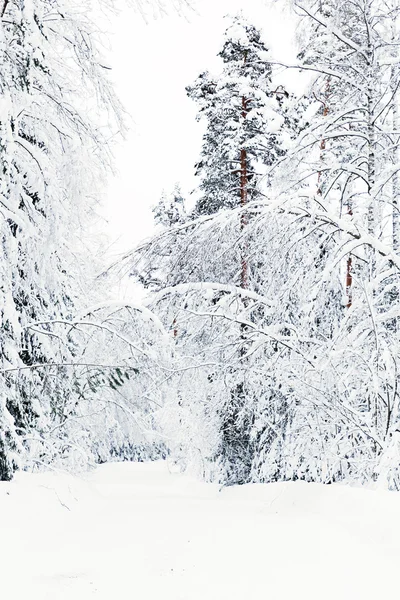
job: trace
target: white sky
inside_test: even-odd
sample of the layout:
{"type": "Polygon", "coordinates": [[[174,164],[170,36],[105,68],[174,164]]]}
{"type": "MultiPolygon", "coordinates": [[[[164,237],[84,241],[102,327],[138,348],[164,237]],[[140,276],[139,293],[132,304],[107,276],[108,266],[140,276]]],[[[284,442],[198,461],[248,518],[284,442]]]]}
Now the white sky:
{"type": "Polygon", "coordinates": [[[263,31],[266,44],[271,48],[274,56],[282,60],[293,60],[293,38],[294,24],[289,14],[278,9],[276,4],[267,0],[196,0],[196,8],[180,16],[172,11],[158,19],[150,18],[146,23],[133,8],[125,8],[110,25],[113,32],[111,38],[112,50],[109,60],[112,66],[116,90],[131,118],[131,127],[126,141],[119,143],[116,149],[116,159],[118,174],[110,183],[103,213],[107,221],[103,226],[111,242],[110,254],[114,256],[133,247],[142,239],[151,233],[153,226],[151,208],[159,199],[163,189],[170,191],[176,182],[180,182],[184,191],[189,192],[196,184],[193,171],[201,149],[202,126],[195,120],[197,110],[195,104],[186,95],[185,89],[203,70],[218,71],[220,64],[217,54],[221,46],[222,34],[225,28],[224,14],[235,14],[240,8],[251,21],[263,31]]]}

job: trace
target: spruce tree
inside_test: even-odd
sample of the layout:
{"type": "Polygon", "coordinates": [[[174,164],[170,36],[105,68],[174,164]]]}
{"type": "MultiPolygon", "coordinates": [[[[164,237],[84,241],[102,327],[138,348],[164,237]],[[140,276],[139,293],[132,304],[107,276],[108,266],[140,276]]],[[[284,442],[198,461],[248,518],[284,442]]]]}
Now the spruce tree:
{"type": "Polygon", "coordinates": [[[158,203],[153,207],[153,211],[155,224],[164,226],[165,227],[171,227],[185,221],[186,215],[185,199],[184,198],[179,184],[176,184],[172,193],[168,195],[164,190],[158,203]]]}

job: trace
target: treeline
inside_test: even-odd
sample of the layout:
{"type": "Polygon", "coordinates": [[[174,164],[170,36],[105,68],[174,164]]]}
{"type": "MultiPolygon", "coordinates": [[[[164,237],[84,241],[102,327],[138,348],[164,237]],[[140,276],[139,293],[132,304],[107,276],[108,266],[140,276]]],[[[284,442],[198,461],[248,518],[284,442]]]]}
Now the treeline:
{"type": "Polygon", "coordinates": [[[240,15],[229,21],[220,54],[221,73],[202,73],[186,92],[199,106],[199,117],[206,126],[200,159],[195,168],[201,181],[189,208],[178,188],[154,209],[160,232],[124,258],[123,267],[149,288],[150,306],[167,327],[174,342],[174,373],[167,380],[161,426],[176,461],[207,479],[227,484],[301,479],[328,483],[341,480],[374,481],[381,477],[393,490],[398,488],[399,368],[399,139],[399,5],[394,0],[322,1],[294,0],[290,3],[299,18],[297,63],[287,68],[286,82],[293,68],[308,74],[307,92],[295,95],[286,91],[281,66],[275,63],[259,30],[240,15]]]}
{"type": "Polygon", "coordinates": [[[0,479],[9,479],[16,468],[78,468],[113,458],[138,460],[169,456],[182,468],[224,485],[299,479],[329,483],[341,480],[369,482],[379,479],[398,490],[399,374],[399,168],[399,8],[395,0],[287,1],[298,16],[298,58],[284,73],[257,27],[240,15],[229,19],[220,52],[221,72],[203,73],[186,89],[206,127],[200,157],[195,167],[200,182],[191,199],[184,198],[179,186],[155,206],[156,234],[124,257],[113,270],[136,278],[148,291],[145,306],[104,302],[104,287],[94,250],[85,225],[102,190],[101,174],[109,162],[108,133],[121,127],[120,109],[109,85],[89,15],[67,0],[8,1],[3,8],[1,52],[1,270],[0,479]],[[308,76],[302,93],[293,94],[286,86],[293,68],[308,76]],[[105,108],[110,125],[97,117],[105,108]]]}
{"type": "MultiPolygon", "coordinates": [[[[142,400],[140,420],[133,413],[140,386],[148,388],[146,370],[155,361],[146,348],[158,326],[146,319],[146,333],[137,341],[136,336],[144,310],[133,306],[97,305],[100,299],[104,301],[105,292],[97,277],[103,267],[98,258],[101,249],[90,234],[93,212],[105,186],[105,176],[111,165],[111,152],[108,140],[124,128],[120,108],[106,75],[108,71],[99,52],[101,37],[94,24],[90,1],[50,0],[3,0],[0,4],[0,169],[0,480],[10,479],[17,468],[80,468],[115,456],[136,457],[159,452],[155,444],[145,442],[141,431],[147,428],[145,400],[142,400]],[[140,357],[140,382],[137,366],[140,357]]],[[[157,402],[157,390],[152,396],[152,403],[157,402]]]]}

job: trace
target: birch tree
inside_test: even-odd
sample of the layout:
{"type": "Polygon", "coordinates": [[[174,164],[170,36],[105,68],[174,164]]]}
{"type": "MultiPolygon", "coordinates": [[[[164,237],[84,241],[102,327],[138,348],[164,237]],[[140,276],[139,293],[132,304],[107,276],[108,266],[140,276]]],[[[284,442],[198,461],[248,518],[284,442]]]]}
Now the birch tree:
{"type": "MultiPolygon", "coordinates": [[[[396,4],[364,1],[352,3],[310,3],[298,1],[293,3],[302,21],[303,48],[299,56],[302,68],[317,74],[311,90],[321,100],[320,116],[303,133],[290,156],[283,160],[282,188],[292,195],[293,188],[302,194],[297,203],[306,214],[310,224],[306,231],[315,227],[315,214],[326,213],[328,220],[338,225],[337,236],[329,226],[331,245],[324,244],[324,251],[327,256],[326,268],[332,274],[341,269],[345,294],[343,302],[349,312],[343,319],[335,338],[335,348],[326,356],[347,386],[331,394],[340,410],[346,405],[364,417],[357,434],[364,437],[365,463],[360,454],[353,464],[363,468],[358,473],[367,478],[375,476],[374,469],[378,469],[379,457],[390,440],[397,423],[397,344],[392,337],[396,295],[397,259],[393,251],[395,222],[393,192],[396,188],[398,139],[393,124],[397,109],[397,83],[393,82],[394,66],[398,61],[398,51],[393,44],[393,32],[397,26],[399,10],[396,4]],[[332,351],[337,352],[337,343],[347,346],[347,352],[359,366],[356,374],[348,359],[332,360],[332,351]],[[307,193],[303,194],[305,181],[309,181],[307,193]],[[287,177],[291,167],[293,176],[287,177]],[[361,355],[364,368],[359,363],[361,355]]],[[[336,439],[337,427],[326,438],[336,439]]],[[[340,425],[341,434],[348,444],[352,436],[344,436],[340,425]]]]}
{"type": "Polygon", "coordinates": [[[0,479],[9,479],[18,461],[16,456],[29,446],[32,431],[39,436],[53,419],[63,418],[73,410],[76,400],[72,392],[73,378],[61,365],[56,376],[44,367],[50,363],[71,363],[76,349],[72,343],[61,343],[48,324],[38,327],[34,323],[47,323],[59,319],[67,320],[88,301],[96,263],[89,258],[95,247],[82,241],[82,232],[103,182],[102,173],[111,163],[106,139],[110,131],[120,127],[119,105],[105,76],[106,71],[96,48],[96,34],[90,19],[89,4],[85,3],[78,8],[74,2],[9,0],[2,3],[0,49],[2,69],[0,81],[1,140],[0,155],[2,175],[0,184],[1,246],[0,266],[2,275],[0,308],[1,322],[0,345],[1,350],[0,479]],[[102,128],[98,110],[108,112],[110,128],[102,128]]]}
{"type": "MultiPolygon", "coordinates": [[[[196,214],[166,229],[125,257],[121,267],[140,277],[155,293],[149,296],[149,306],[161,317],[174,343],[175,376],[171,378],[162,420],[172,453],[184,468],[192,468],[207,479],[230,483],[300,479],[327,483],[339,480],[371,481],[382,475],[395,490],[399,487],[395,448],[398,425],[398,276],[400,260],[396,252],[397,128],[397,45],[393,41],[398,25],[398,6],[388,3],[367,1],[330,3],[292,1],[301,21],[298,63],[289,66],[315,75],[303,99],[288,98],[281,107],[277,98],[268,97],[283,117],[271,154],[268,123],[261,124],[259,151],[255,163],[246,145],[246,170],[240,167],[244,142],[237,144],[229,118],[218,131],[220,143],[212,146],[212,128],[219,127],[224,114],[217,111],[225,83],[204,74],[189,93],[200,102],[202,116],[211,117],[198,169],[209,189],[202,188],[196,214]],[[247,189],[240,185],[250,165],[257,164],[259,178],[247,180],[247,189]],[[229,166],[233,156],[222,152],[234,147],[238,172],[229,166]],[[242,276],[243,256],[246,260],[246,284],[242,276]],[[240,386],[240,403],[231,395],[240,386]],[[229,193],[236,181],[236,196],[229,193]],[[297,120],[287,117],[297,111],[297,120]]],[[[240,114],[249,89],[237,93],[236,116],[245,130],[250,114],[240,114]]]]}

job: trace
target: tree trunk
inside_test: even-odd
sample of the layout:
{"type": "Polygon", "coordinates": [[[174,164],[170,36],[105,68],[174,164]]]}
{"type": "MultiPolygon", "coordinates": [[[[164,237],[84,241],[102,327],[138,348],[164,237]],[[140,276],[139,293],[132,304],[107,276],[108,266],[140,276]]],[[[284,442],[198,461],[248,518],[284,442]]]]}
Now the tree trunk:
{"type": "MultiPolygon", "coordinates": [[[[352,287],[353,283],[352,270],[352,257],[350,254],[347,259],[346,266],[346,295],[347,299],[346,308],[350,308],[352,306],[353,298],[353,294],[352,287]]],[[[351,216],[353,215],[352,206],[349,198],[348,203],[347,215],[351,216]]]]}
{"type": "MultiPolygon", "coordinates": [[[[323,117],[327,117],[329,113],[329,104],[328,104],[331,87],[331,79],[329,75],[326,80],[325,90],[324,95],[324,100],[321,100],[323,107],[323,117]]],[[[322,195],[321,178],[322,180],[322,171],[318,171],[317,190],[317,195],[322,195]]],[[[320,145],[320,159],[322,163],[325,148],[326,150],[326,138],[322,138],[320,145]]]]}
{"type": "MultiPolygon", "coordinates": [[[[240,152],[240,204],[242,210],[240,216],[240,229],[242,234],[241,249],[241,262],[240,285],[242,289],[249,289],[249,275],[248,252],[248,245],[245,234],[245,230],[248,225],[248,214],[245,209],[248,202],[248,160],[246,148],[242,148],[240,152]]],[[[242,97],[242,111],[241,115],[244,123],[248,110],[248,100],[244,97],[242,97]]],[[[245,327],[242,326],[242,339],[245,340],[245,327]]],[[[243,343],[242,350],[242,354],[245,354],[245,347],[243,343]]],[[[246,300],[242,299],[244,307],[246,307],[246,300]]]]}
{"type": "MultiPolygon", "coordinates": [[[[242,210],[240,220],[240,228],[243,233],[248,223],[248,216],[245,210],[248,200],[248,180],[247,157],[247,153],[245,149],[242,149],[240,159],[240,188],[241,206],[242,210]]],[[[248,279],[248,268],[247,245],[244,241],[242,244],[241,271],[241,279],[240,284],[243,289],[248,289],[249,282],[248,279]]],[[[245,100],[243,97],[243,106],[247,105],[245,100]]]]}
{"type": "Polygon", "coordinates": [[[13,476],[13,469],[8,458],[5,444],[0,437],[0,481],[10,481],[13,476]]]}
{"type": "Polygon", "coordinates": [[[1,17],[2,18],[3,18],[6,10],[9,3],[9,0],[4,0],[0,15],[1,17]]]}
{"type": "MultiPolygon", "coordinates": [[[[400,184],[398,171],[393,175],[393,196],[392,219],[392,235],[393,249],[397,254],[400,249],[400,203],[400,184]]],[[[397,92],[398,78],[398,69],[393,65],[391,75],[391,84],[393,96],[393,131],[395,132],[399,130],[399,113],[397,92]]],[[[394,160],[393,160],[395,168],[400,162],[399,150],[400,136],[395,136],[394,160]]]]}
{"type": "Polygon", "coordinates": [[[176,316],[173,320],[172,324],[173,336],[175,338],[176,338],[178,334],[177,321],[176,316]]]}
{"type": "MultiPolygon", "coordinates": [[[[374,88],[373,65],[374,60],[373,55],[372,40],[369,38],[366,52],[367,56],[367,133],[368,142],[367,149],[368,154],[367,161],[367,186],[368,202],[367,223],[368,233],[373,237],[376,232],[376,208],[374,199],[372,197],[372,192],[376,176],[376,159],[375,155],[376,147],[374,113],[374,103],[373,94],[374,88]]],[[[375,250],[371,247],[368,251],[369,273],[369,277],[372,278],[376,267],[375,250]]],[[[371,23],[369,11],[369,7],[367,7],[365,15],[366,22],[371,23]]]]}
{"type": "Polygon", "coordinates": [[[346,265],[346,291],[347,301],[346,308],[350,308],[352,305],[352,258],[350,254],[349,256],[346,265]]]}
{"type": "MultiPolygon", "coordinates": [[[[242,210],[240,220],[240,226],[242,234],[248,224],[248,216],[245,210],[248,200],[248,176],[247,153],[246,149],[242,147],[240,155],[240,192],[241,206],[242,210]]],[[[249,282],[248,279],[248,270],[247,243],[243,242],[242,245],[241,268],[241,279],[240,284],[243,289],[248,289],[249,282]]],[[[248,101],[244,95],[242,98],[242,107],[241,116],[244,124],[247,117],[248,109],[248,101]]],[[[243,66],[245,66],[247,61],[247,50],[244,55],[243,66]]]]}
{"type": "MultiPolygon", "coordinates": [[[[245,384],[242,367],[237,373],[240,373],[238,383],[231,389],[229,401],[224,409],[221,431],[222,435],[222,453],[224,458],[225,472],[225,484],[229,485],[236,484],[244,484],[249,482],[253,455],[253,444],[251,438],[251,419],[244,417],[247,401],[245,384]]],[[[248,202],[248,157],[246,148],[242,147],[240,151],[240,204],[241,208],[240,221],[240,230],[242,235],[241,250],[240,288],[249,289],[249,283],[248,246],[245,235],[245,230],[248,225],[248,215],[245,209],[248,202]]],[[[245,325],[241,325],[240,344],[239,350],[240,362],[245,361],[247,334],[247,329],[245,325]]],[[[243,125],[247,117],[249,100],[242,96],[241,116],[243,125]]],[[[242,298],[243,309],[247,304],[246,299],[242,298]]],[[[248,56],[244,55],[244,66],[248,56]]]]}
{"type": "MultiPolygon", "coordinates": [[[[349,309],[352,305],[352,257],[349,255],[346,262],[346,283],[345,285],[347,301],[346,306],[349,309]]],[[[329,98],[331,91],[331,79],[329,75],[326,80],[324,99],[321,101],[323,105],[323,117],[327,117],[329,113],[329,98]]],[[[317,195],[322,196],[322,171],[318,171],[317,195]]],[[[322,138],[320,145],[320,158],[322,163],[324,152],[326,149],[326,139],[322,138]]],[[[348,206],[348,214],[352,215],[351,205],[348,206]]]]}

